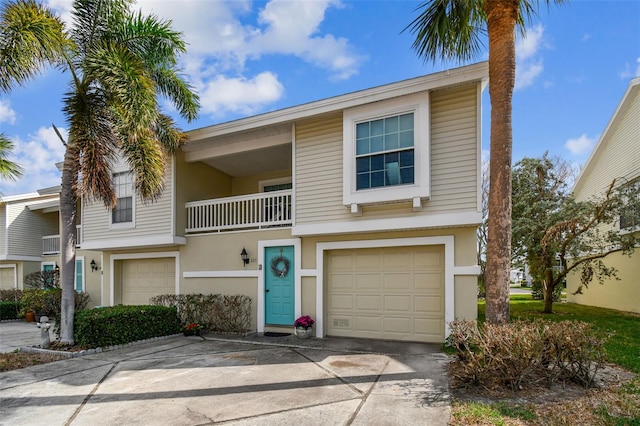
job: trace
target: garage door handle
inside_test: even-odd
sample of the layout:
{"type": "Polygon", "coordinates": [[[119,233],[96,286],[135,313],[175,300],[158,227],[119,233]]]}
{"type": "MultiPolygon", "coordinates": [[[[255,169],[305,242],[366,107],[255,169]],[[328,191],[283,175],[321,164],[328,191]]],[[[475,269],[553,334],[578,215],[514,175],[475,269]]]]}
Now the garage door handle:
{"type": "Polygon", "coordinates": [[[265,292],[269,292],[269,289],[266,289],[265,292]]]}

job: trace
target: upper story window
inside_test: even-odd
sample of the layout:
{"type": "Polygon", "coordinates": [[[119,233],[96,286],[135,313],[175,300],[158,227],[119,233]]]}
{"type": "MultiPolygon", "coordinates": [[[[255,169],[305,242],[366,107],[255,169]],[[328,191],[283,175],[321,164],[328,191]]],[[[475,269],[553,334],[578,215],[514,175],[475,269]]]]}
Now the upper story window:
{"type": "Polygon", "coordinates": [[[429,97],[428,91],[409,95],[347,109],[343,114],[343,204],[351,207],[353,212],[358,212],[361,205],[400,201],[413,201],[414,207],[430,196],[429,97]]]}
{"type": "Polygon", "coordinates": [[[133,193],[133,183],[132,174],[129,172],[123,172],[113,174],[113,185],[117,200],[116,206],[112,209],[112,224],[129,223],[133,223],[133,217],[134,200],[133,193]]]}
{"type": "Polygon", "coordinates": [[[356,128],[356,190],[414,183],[414,113],[408,113],[379,119],[357,123],[356,128]]]}
{"type": "Polygon", "coordinates": [[[623,190],[626,199],[626,203],[620,215],[619,222],[620,230],[623,231],[632,232],[640,229],[640,179],[627,185],[623,190]]]}

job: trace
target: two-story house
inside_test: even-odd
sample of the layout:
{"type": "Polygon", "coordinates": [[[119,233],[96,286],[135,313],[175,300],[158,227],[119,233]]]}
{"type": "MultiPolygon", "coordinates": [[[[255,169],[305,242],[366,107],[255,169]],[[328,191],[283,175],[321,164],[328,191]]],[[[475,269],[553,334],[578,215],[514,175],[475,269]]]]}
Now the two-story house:
{"type": "Polygon", "coordinates": [[[166,189],[156,202],[145,204],[136,197],[130,172],[124,162],[114,166],[114,183],[119,204],[112,212],[100,204],[83,204],[81,249],[102,252],[103,283],[100,295],[92,295],[95,305],[146,304],[150,296],[166,293],[202,293],[247,294],[253,299],[252,325],[259,332],[289,329],[298,315],[310,315],[316,320],[315,335],[443,342],[448,322],[456,318],[476,318],[476,251],[476,229],[480,222],[481,95],[488,81],[488,64],[480,63],[190,131],[182,151],[172,159],[166,173],[166,189]]]}
{"type": "MultiPolygon", "coordinates": [[[[613,180],[619,185],[633,185],[640,188],[640,78],[634,78],[630,83],[627,89],[574,186],[573,193],[577,200],[587,200],[595,196],[602,196],[613,180]]],[[[580,284],[580,277],[576,274],[569,274],[567,278],[567,300],[571,302],[620,310],[640,313],[640,286],[637,281],[640,274],[640,252],[637,248],[631,256],[620,253],[611,254],[604,259],[608,266],[616,267],[619,279],[606,279],[603,286],[593,281],[581,294],[573,294],[580,284]]],[[[624,213],[619,219],[616,231],[622,233],[640,233],[640,199],[629,199],[624,213]]]]}

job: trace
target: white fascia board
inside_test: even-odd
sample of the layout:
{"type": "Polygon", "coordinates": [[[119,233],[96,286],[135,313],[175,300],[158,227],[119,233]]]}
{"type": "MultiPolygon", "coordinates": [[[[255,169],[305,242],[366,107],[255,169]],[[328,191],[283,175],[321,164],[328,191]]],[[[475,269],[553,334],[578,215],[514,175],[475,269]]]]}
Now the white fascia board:
{"type": "Polygon", "coordinates": [[[362,232],[375,232],[438,228],[476,226],[480,225],[482,221],[482,216],[480,212],[468,212],[466,213],[456,213],[432,215],[424,215],[386,219],[357,220],[338,222],[330,222],[302,225],[294,225],[292,228],[292,235],[299,236],[315,235],[348,234],[362,232]]]}
{"type": "Polygon", "coordinates": [[[167,235],[158,235],[156,236],[137,237],[114,239],[108,239],[89,241],[82,241],[80,249],[83,250],[95,250],[99,251],[104,250],[143,248],[182,245],[186,245],[186,238],[177,236],[167,235]]]}
{"type": "Polygon", "coordinates": [[[3,203],[18,201],[32,199],[40,197],[40,196],[41,195],[36,192],[35,193],[31,193],[21,194],[9,196],[0,197],[0,202],[5,202],[3,203]]]}
{"type": "Polygon", "coordinates": [[[484,81],[488,79],[488,61],[478,63],[389,84],[304,104],[288,108],[194,130],[186,132],[188,141],[195,141],[249,130],[260,127],[280,124],[331,112],[418,92],[474,81],[484,81]]]}
{"type": "MultiPolygon", "coordinates": [[[[58,198],[48,201],[34,203],[26,205],[30,211],[39,210],[59,211],[60,203],[59,197],[58,198]]],[[[45,211],[46,214],[49,211],[45,211]]]]}
{"type": "Polygon", "coordinates": [[[1,257],[0,255],[0,260],[5,261],[28,261],[41,262],[44,258],[40,256],[32,256],[10,255],[2,255],[1,257]]]}

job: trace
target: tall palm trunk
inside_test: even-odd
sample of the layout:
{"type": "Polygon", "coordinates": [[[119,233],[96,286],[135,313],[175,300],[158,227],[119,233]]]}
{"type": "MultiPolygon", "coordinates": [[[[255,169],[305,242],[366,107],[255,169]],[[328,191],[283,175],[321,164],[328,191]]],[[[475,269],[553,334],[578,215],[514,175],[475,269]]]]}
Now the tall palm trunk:
{"type": "Polygon", "coordinates": [[[60,279],[62,290],[60,340],[63,345],[70,345],[74,344],[73,333],[73,325],[75,306],[75,290],[74,286],[75,266],[76,222],[77,207],[73,188],[74,172],[74,162],[78,160],[72,148],[67,147],[65,154],[62,174],[60,211],[61,221],[60,256],[61,260],[60,279]]]}
{"type": "Polygon", "coordinates": [[[489,43],[489,91],[491,104],[490,181],[488,228],[486,280],[486,319],[491,323],[502,324],[509,322],[509,277],[511,254],[511,172],[512,150],[512,96],[515,83],[515,28],[518,16],[519,4],[517,0],[486,0],[485,5],[489,43]]]}

